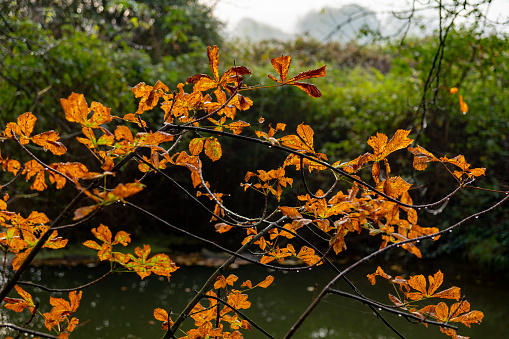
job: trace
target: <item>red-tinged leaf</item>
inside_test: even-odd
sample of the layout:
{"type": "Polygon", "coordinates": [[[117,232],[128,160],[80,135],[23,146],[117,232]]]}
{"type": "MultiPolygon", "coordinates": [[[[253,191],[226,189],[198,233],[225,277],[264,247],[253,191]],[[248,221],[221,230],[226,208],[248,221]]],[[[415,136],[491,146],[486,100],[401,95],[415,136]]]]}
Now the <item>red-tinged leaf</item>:
{"type": "Polygon", "coordinates": [[[91,206],[87,206],[81,207],[75,210],[73,220],[78,220],[83,218],[94,211],[98,208],[99,208],[99,205],[89,205],[91,206]]]}
{"type": "Polygon", "coordinates": [[[315,98],[321,97],[322,95],[319,89],[313,84],[306,83],[300,82],[294,82],[289,85],[291,85],[297,87],[305,92],[312,97],[315,98]]]}
{"type": "Polygon", "coordinates": [[[395,305],[399,307],[404,306],[404,305],[398,298],[391,294],[388,294],[389,298],[395,305]]]}
{"type": "Polygon", "coordinates": [[[217,84],[216,80],[205,74],[197,74],[186,79],[186,82],[193,84],[194,84],[193,91],[206,91],[213,88],[217,87],[218,84],[217,84]]]}
{"type": "Polygon", "coordinates": [[[65,153],[67,149],[62,143],[58,142],[60,136],[54,131],[49,131],[34,136],[32,139],[33,142],[56,155],[61,155],[65,153]]]}
{"type": "Polygon", "coordinates": [[[222,152],[221,145],[218,140],[214,137],[210,137],[210,138],[205,139],[204,150],[205,154],[213,161],[216,161],[220,159],[222,155],[222,152]]]}
{"type": "Polygon", "coordinates": [[[302,219],[302,216],[296,208],[291,207],[281,206],[279,208],[284,216],[286,216],[292,219],[302,219]]]}
{"type": "Polygon", "coordinates": [[[258,287],[266,288],[271,285],[274,280],[274,277],[270,275],[269,275],[261,282],[256,285],[258,287]]]}
{"type": "Polygon", "coordinates": [[[271,79],[283,84],[286,83],[287,79],[288,72],[290,65],[291,61],[291,57],[289,55],[287,56],[283,56],[283,55],[280,57],[271,59],[271,62],[275,70],[276,70],[280,77],[280,81],[269,75],[271,79]]]}
{"type": "Polygon", "coordinates": [[[317,69],[314,69],[302,72],[301,72],[287,81],[287,83],[290,83],[307,79],[313,78],[322,77],[326,76],[326,66],[323,66],[317,69]]]}
{"type": "Polygon", "coordinates": [[[191,140],[189,144],[189,150],[192,155],[197,155],[201,153],[202,152],[205,140],[205,138],[195,138],[191,140]]]}
{"type": "Polygon", "coordinates": [[[215,226],[216,232],[220,233],[224,233],[229,231],[229,230],[233,228],[234,227],[225,223],[217,223],[215,226]]]}
{"type": "Polygon", "coordinates": [[[372,285],[375,285],[376,281],[376,276],[379,276],[388,280],[389,280],[392,278],[391,276],[386,274],[380,266],[378,266],[376,271],[372,274],[368,274],[367,276],[372,285]]]}

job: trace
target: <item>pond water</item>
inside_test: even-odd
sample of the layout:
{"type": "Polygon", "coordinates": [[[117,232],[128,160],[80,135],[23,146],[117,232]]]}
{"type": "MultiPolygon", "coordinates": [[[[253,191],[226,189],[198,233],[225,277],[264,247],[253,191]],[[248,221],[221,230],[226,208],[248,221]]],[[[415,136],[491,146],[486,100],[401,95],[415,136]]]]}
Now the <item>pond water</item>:
{"type": "MultiPolygon", "coordinates": [[[[161,338],[164,332],[160,330],[161,323],[153,318],[153,309],[159,307],[179,313],[212,271],[211,267],[181,267],[173,274],[170,281],[151,276],[141,280],[136,274],[124,273],[110,276],[98,284],[84,290],[82,301],[76,316],[81,320],[71,339],[109,338],[122,339],[161,338]]],[[[269,272],[247,264],[229,272],[237,275],[240,282],[249,279],[255,284],[270,274],[275,277],[274,283],[267,289],[254,289],[248,293],[253,306],[244,312],[276,338],[281,338],[312,300],[315,283],[320,290],[333,276],[330,270],[320,267],[295,273],[269,272]]],[[[358,338],[367,339],[398,338],[384,324],[375,317],[369,308],[355,301],[330,294],[326,299],[304,323],[294,338],[358,338]]],[[[443,287],[447,288],[453,285],[460,286],[474,309],[484,311],[485,317],[481,325],[474,324],[470,329],[460,324],[459,334],[477,338],[501,338],[507,336],[507,324],[509,292],[504,284],[493,284],[477,281],[467,271],[468,266],[462,265],[462,270],[459,274],[455,265],[450,271],[442,269],[445,275],[443,287]]],[[[96,278],[107,271],[107,266],[100,265],[95,267],[78,266],[74,267],[53,267],[47,266],[32,268],[29,274],[32,282],[49,281],[52,287],[66,288],[80,285],[96,278]]],[[[366,280],[366,274],[374,272],[378,264],[368,265],[349,277],[366,296],[388,303],[387,294],[395,292],[390,285],[379,279],[374,287],[366,280]]],[[[447,337],[431,326],[427,329],[421,324],[416,325],[390,314],[384,314],[387,320],[407,338],[423,339],[447,337]]],[[[44,304],[48,304],[49,294],[35,290],[33,294],[44,304]]],[[[246,338],[266,338],[254,329],[245,334],[246,338]]],[[[352,291],[342,282],[338,287],[347,292],[352,291]]],[[[33,326],[45,331],[42,324],[33,326]]],[[[16,318],[7,320],[15,323],[16,318]]],[[[62,297],[68,298],[66,292],[62,297]]]]}

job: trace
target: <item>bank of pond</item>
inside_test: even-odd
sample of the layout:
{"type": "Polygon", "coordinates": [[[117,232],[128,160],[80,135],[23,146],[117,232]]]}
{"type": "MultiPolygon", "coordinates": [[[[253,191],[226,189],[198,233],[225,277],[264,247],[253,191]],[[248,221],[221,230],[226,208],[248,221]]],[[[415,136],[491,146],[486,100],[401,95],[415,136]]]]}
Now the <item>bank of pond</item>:
{"type": "MultiPolygon", "coordinates": [[[[158,307],[179,313],[212,272],[213,268],[201,266],[183,266],[172,275],[170,281],[153,275],[141,280],[136,274],[128,273],[113,274],[97,284],[85,289],[76,317],[80,319],[80,324],[72,334],[71,339],[108,338],[122,339],[151,338],[162,338],[161,323],[153,318],[153,310],[158,307]]],[[[316,294],[334,275],[328,268],[322,267],[296,272],[283,272],[263,270],[251,265],[242,265],[224,273],[239,276],[239,282],[249,279],[254,283],[261,281],[269,274],[275,277],[273,284],[266,289],[257,288],[248,293],[252,306],[244,313],[276,338],[281,338],[311,302],[316,294]]],[[[481,280],[479,275],[470,271],[469,264],[461,260],[445,263],[445,268],[439,265],[427,266],[424,262],[424,272],[417,271],[423,267],[414,267],[410,274],[433,273],[440,267],[444,275],[443,289],[458,285],[473,309],[483,311],[485,316],[481,325],[473,324],[470,329],[460,324],[458,333],[473,338],[501,338],[507,335],[507,325],[509,292],[504,284],[481,280]]],[[[335,295],[329,295],[305,322],[295,338],[345,338],[380,339],[399,338],[389,328],[380,321],[368,307],[356,301],[335,295]]],[[[41,266],[31,268],[24,279],[39,283],[44,283],[53,288],[68,288],[81,285],[98,277],[108,271],[108,264],[61,266],[41,266]]],[[[400,266],[381,262],[374,262],[365,265],[347,277],[369,298],[389,304],[388,293],[395,294],[394,288],[381,279],[372,287],[365,274],[373,273],[378,265],[382,265],[388,273],[399,274],[400,266]]],[[[408,339],[448,338],[435,327],[412,323],[398,316],[382,312],[385,318],[408,339]]],[[[48,292],[25,288],[48,307],[48,292]]],[[[246,338],[266,338],[263,334],[254,329],[244,334],[246,338]]],[[[0,314],[5,322],[20,323],[17,319],[7,318],[7,310],[3,309],[0,314]]],[[[336,288],[349,292],[353,292],[343,281],[336,288]]],[[[46,331],[42,323],[35,323],[32,328],[46,331]]],[[[68,298],[67,293],[52,295],[68,298]]]]}

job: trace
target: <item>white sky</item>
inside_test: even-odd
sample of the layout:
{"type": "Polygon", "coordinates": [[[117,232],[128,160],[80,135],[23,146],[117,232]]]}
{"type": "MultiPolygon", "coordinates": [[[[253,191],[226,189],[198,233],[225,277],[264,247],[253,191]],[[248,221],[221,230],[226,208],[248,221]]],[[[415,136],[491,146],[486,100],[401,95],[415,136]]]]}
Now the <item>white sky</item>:
{"type": "MultiPolygon", "coordinates": [[[[364,0],[360,1],[350,0],[202,0],[200,1],[211,5],[215,4],[214,14],[221,20],[227,23],[227,27],[231,31],[242,18],[248,17],[259,22],[265,23],[281,29],[286,32],[292,33],[297,20],[311,10],[320,10],[326,6],[338,8],[350,4],[358,4],[369,9],[379,12],[410,8],[411,0],[364,0]]],[[[494,0],[489,13],[492,18],[501,17],[507,19],[509,15],[509,0],[494,0]]]]}

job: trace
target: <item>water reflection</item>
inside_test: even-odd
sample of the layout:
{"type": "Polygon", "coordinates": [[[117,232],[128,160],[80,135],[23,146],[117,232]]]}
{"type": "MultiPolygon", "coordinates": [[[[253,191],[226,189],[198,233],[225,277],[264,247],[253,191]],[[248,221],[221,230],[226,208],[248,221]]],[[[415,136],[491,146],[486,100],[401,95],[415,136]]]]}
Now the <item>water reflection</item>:
{"type": "MultiPolygon", "coordinates": [[[[163,333],[160,329],[161,324],[153,318],[153,311],[156,306],[179,313],[213,270],[206,267],[183,267],[172,275],[170,282],[152,275],[141,281],[136,274],[116,274],[84,291],[82,302],[77,314],[80,324],[73,335],[72,339],[107,338],[123,339],[150,338],[160,338],[163,333]]],[[[244,312],[277,338],[281,338],[314,298],[316,284],[319,292],[332,276],[331,272],[323,268],[298,273],[261,272],[250,266],[242,266],[231,272],[239,277],[239,284],[248,279],[254,282],[261,281],[269,273],[275,276],[275,282],[267,289],[256,289],[248,293],[253,306],[244,312]]],[[[336,338],[389,339],[397,337],[375,317],[370,309],[357,302],[330,294],[305,323],[296,338],[336,338]]],[[[509,294],[503,286],[491,286],[487,288],[467,281],[460,284],[455,281],[445,281],[444,289],[454,284],[460,286],[473,307],[486,313],[482,325],[472,325],[471,329],[461,327],[460,334],[478,338],[504,337],[506,333],[507,308],[505,304],[509,294]]],[[[66,288],[81,285],[107,272],[107,266],[92,267],[78,266],[74,267],[39,267],[30,269],[30,279],[35,282],[51,282],[49,287],[66,288]]],[[[412,324],[393,315],[385,315],[388,321],[408,338],[422,339],[446,337],[435,328],[412,324]]],[[[372,288],[364,274],[374,272],[373,267],[349,277],[368,297],[387,302],[387,293],[393,293],[389,285],[381,282],[372,288]]],[[[49,293],[36,291],[33,296],[48,308],[49,293]]],[[[246,338],[265,338],[262,334],[253,330],[246,338]]],[[[43,324],[39,323],[33,328],[45,331],[43,324]]],[[[349,291],[345,284],[341,283],[336,287],[349,291]]],[[[67,298],[67,294],[54,294],[51,296],[67,298]]],[[[20,319],[8,319],[9,322],[20,323],[20,319]]],[[[50,311],[42,307],[41,312],[50,311]]],[[[445,275],[454,278],[455,274],[445,275]]]]}

